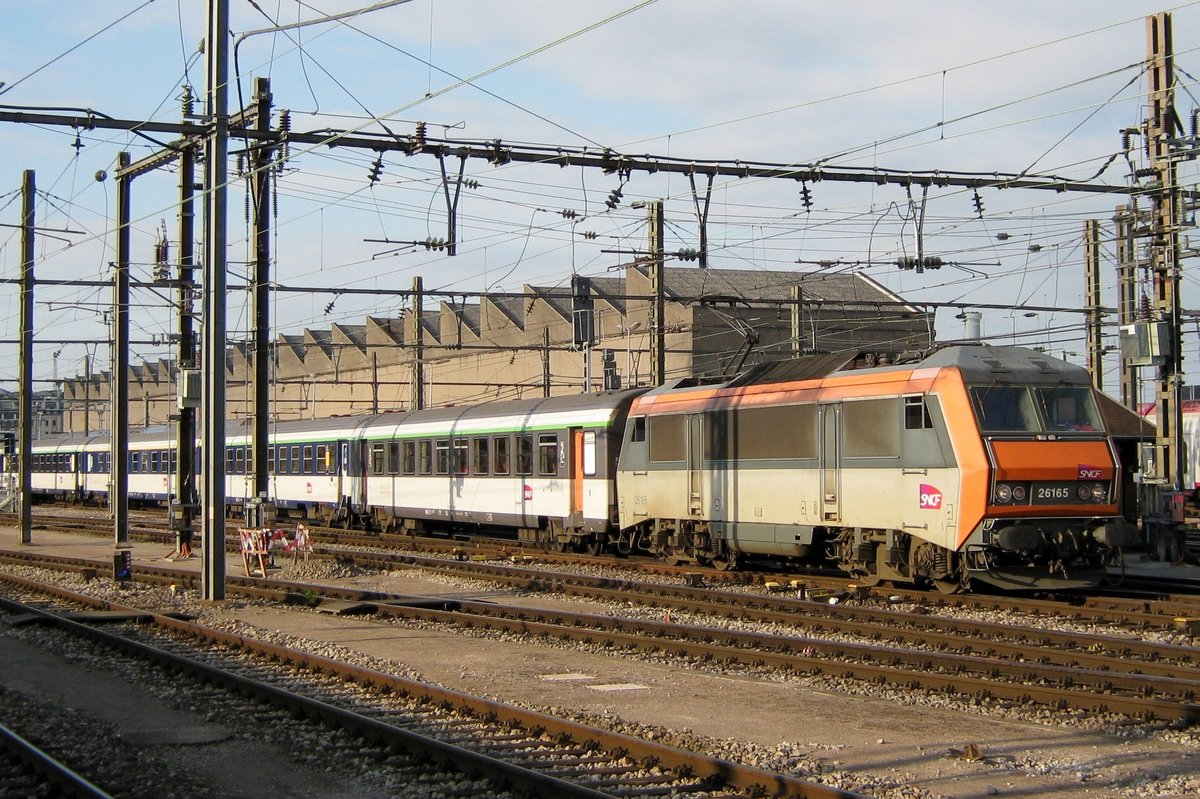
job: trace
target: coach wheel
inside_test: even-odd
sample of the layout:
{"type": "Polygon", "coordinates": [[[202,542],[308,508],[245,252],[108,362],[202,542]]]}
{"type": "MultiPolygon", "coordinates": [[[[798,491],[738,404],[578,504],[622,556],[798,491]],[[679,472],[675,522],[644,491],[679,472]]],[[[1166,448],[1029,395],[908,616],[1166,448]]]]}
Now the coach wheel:
{"type": "Polygon", "coordinates": [[[551,547],[561,553],[567,553],[571,548],[571,542],[568,540],[557,540],[551,543],[551,547]]]}
{"type": "Polygon", "coordinates": [[[599,538],[594,537],[587,539],[586,548],[587,553],[594,556],[602,554],[605,548],[605,542],[599,538]]]}
{"type": "Polygon", "coordinates": [[[738,569],[739,564],[738,562],[739,558],[737,553],[724,553],[719,556],[712,558],[711,565],[715,568],[721,571],[734,571],[738,569]]]}

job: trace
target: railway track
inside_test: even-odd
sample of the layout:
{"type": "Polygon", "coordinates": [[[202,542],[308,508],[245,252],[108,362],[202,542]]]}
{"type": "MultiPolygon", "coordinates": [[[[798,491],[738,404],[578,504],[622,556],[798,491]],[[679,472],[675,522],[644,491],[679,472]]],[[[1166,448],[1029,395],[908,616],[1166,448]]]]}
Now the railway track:
{"type": "Polygon", "coordinates": [[[4,725],[0,726],[0,796],[46,796],[65,797],[69,799],[111,799],[110,794],[93,784],[35,744],[4,725]]]}
{"type": "Polygon", "coordinates": [[[130,656],[151,660],[172,671],[185,671],[200,680],[357,735],[356,754],[388,763],[399,752],[410,752],[409,777],[417,764],[428,761],[439,765],[422,780],[445,780],[451,795],[491,794],[510,789],[529,795],[562,797],[651,796],[784,796],[817,799],[855,799],[858,795],[693,752],[422,683],[265,640],[95,598],[24,578],[2,575],[7,591],[53,597],[56,603],[127,614],[143,623],[111,630],[73,620],[63,607],[46,610],[5,599],[5,605],[70,633],[87,637],[130,656]],[[484,775],[486,788],[465,775],[484,775]]]}
{"type": "MultiPolygon", "coordinates": [[[[520,567],[394,555],[375,565],[394,570],[399,564],[426,567],[447,564],[454,576],[501,581],[524,590],[550,591],[700,617],[690,622],[621,617],[505,606],[498,603],[424,599],[312,584],[234,577],[227,583],[230,592],[281,603],[343,603],[342,612],[369,612],[388,617],[565,640],[620,651],[637,651],[702,663],[737,664],[742,667],[798,674],[822,674],[891,685],[899,689],[950,692],[972,701],[995,700],[1188,724],[1200,718],[1200,653],[1192,646],[1147,642],[1124,636],[1088,635],[1003,624],[930,616],[919,607],[911,611],[835,605],[792,598],[572,577],[564,580],[520,567]],[[716,626],[712,618],[737,619],[738,627],[716,626]]],[[[139,569],[139,579],[169,584],[196,580],[194,573],[148,567],[139,569]]],[[[87,569],[87,560],[56,559],[60,568],[87,569]]],[[[31,565],[52,565],[37,557],[4,555],[31,565]]]]}
{"type": "MultiPolygon", "coordinates": [[[[995,611],[1079,622],[1111,623],[1144,630],[1179,628],[1178,619],[1191,620],[1190,629],[1200,617],[1200,583],[1126,580],[1109,589],[1047,597],[1007,594],[999,596],[979,593],[951,595],[892,586],[867,587],[821,570],[798,572],[727,571],[690,565],[672,565],[650,558],[622,559],[524,548],[508,539],[423,537],[395,534],[374,534],[310,526],[311,541],[330,547],[319,554],[346,560],[359,550],[359,562],[368,563],[370,553],[404,551],[462,558],[502,559],[514,557],[552,566],[590,566],[619,564],[621,569],[685,580],[699,578],[708,586],[778,585],[786,589],[793,585],[836,594],[860,593],[882,604],[891,599],[932,608],[960,608],[984,612],[995,611]]],[[[82,534],[107,536],[112,534],[111,520],[79,515],[37,514],[34,526],[82,534]]],[[[135,513],[130,533],[131,539],[160,542],[167,547],[174,546],[174,534],[162,529],[161,513],[135,513]]],[[[227,551],[237,551],[236,536],[226,539],[227,551]]],[[[0,513],[0,524],[15,521],[15,515],[0,513]]]]}

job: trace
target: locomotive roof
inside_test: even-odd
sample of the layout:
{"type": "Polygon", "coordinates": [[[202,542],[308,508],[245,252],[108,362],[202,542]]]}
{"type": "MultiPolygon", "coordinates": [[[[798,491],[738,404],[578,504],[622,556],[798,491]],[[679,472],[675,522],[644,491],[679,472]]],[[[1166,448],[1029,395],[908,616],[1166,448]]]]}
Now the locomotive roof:
{"type": "Polygon", "coordinates": [[[1042,352],[1023,347],[995,346],[977,343],[954,343],[918,352],[869,352],[857,351],[814,355],[756,366],[731,379],[725,386],[732,387],[818,379],[850,371],[952,367],[959,368],[968,382],[1055,383],[1063,381],[1090,383],[1090,376],[1084,368],[1058,359],[1042,352]]]}

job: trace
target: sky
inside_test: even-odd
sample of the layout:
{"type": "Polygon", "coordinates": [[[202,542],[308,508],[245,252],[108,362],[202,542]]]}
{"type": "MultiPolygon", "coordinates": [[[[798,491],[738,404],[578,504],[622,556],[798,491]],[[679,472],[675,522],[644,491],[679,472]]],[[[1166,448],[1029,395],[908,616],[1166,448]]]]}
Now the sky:
{"type": "MultiPolygon", "coordinates": [[[[1200,6],[1121,0],[800,3],[793,0],[592,0],[588,3],[409,0],[331,23],[281,31],[258,31],[370,6],[371,1],[231,0],[231,35],[237,44],[230,107],[248,102],[255,77],[270,77],[275,109],[288,108],[293,131],[339,129],[408,135],[423,121],[431,138],[506,141],[518,146],[609,148],[628,155],[869,169],[1051,175],[1124,187],[1146,156],[1124,152],[1120,130],[1139,126],[1146,115],[1146,15],[1172,12],[1180,116],[1187,121],[1200,93],[1200,6]]],[[[573,273],[605,277],[647,244],[644,201],[664,200],[667,252],[699,246],[695,204],[685,176],[638,172],[622,177],[578,168],[468,160],[458,203],[458,255],[397,244],[447,236],[440,170],[436,158],[385,153],[378,182],[368,180],[376,153],[324,147],[295,147],[277,177],[273,277],[282,287],[323,289],[278,293],[271,309],[276,335],[398,315],[407,301],[388,293],[422,277],[426,289],[456,292],[519,291],[526,285],[566,287],[573,273]],[[619,187],[622,203],[610,210],[604,201],[619,187]],[[347,288],[380,290],[379,294],[337,294],[347,288]]],[[[895,262],[916,252],[915,222],[923,192],[890,185],[719,177],[713,182],[707,229],[712,267],[774,271],[858,271],[910,301],[1012,306],[981,309],[983,336],[993,343],[1038,346],[1079,363],[1084,355],[1082,301],[1085,219],[1102,222],[1104,302],[1115,307],[1114,210],[1127,196],[1027,190],[935,188],[924,197],[923,251],[948,263],[939,270],[902,271],[895,262]]],[[[180,122],[185,84],[203,109],[207,3],[194,0],[7,0],[0,36],[0,110],[86,109],[120,119],[180,122]]],[[[124,149],[137,160],[163,143],[129,133],[0,122],[0,277],[20,276],[20,188],[24,170],[35,170],[38,190],[36,276],[48,280],[107,280],[112,274],[117,156],[124,149]]],[[[35,296],[36,378],[46,382],[108,368],[109,288],[39,286],[35,296]]],[[[171,166],[133,181],[133,277],[149,280],[156,239],[177,239],[177,172],[171,166]]],[[[164,293],[139,289],[132,296],[133,363],[171,358],[172,313],[164,293]]],[[[250,253],[244,179],[233,174],[229,187],[229,283],[240,285],[250,253]]],[[[16,389],[20,295],[12,284],[0,296],[0,386],[16,389]]],[[[249,326],[247,297],[237,290],[229,295],[229,338],[244,337],[249,326]]],[[[1188,322],[1184,369],[1197,382],[1200,325],[1188,322]]],[[[935,318],[941,340],[964,335],[957,308],[945,308],[935,318]]],[[[1200,310],[1200,293],[1187,260],[1184,273],[1184,307],[1200,310]]],[[[1117,362],[1111,357],[1105,385],[1115,392],[1117,362]]],[[[1194,164],[1180,166],[1181,181],[1194,184],[1194,164]]]]}

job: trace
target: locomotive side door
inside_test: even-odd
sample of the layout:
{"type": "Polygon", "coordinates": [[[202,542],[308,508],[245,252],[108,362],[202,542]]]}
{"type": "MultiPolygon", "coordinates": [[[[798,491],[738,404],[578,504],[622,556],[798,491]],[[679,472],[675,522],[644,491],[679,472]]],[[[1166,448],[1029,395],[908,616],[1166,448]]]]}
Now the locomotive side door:
{"type": "Polygon", "coordinates": [[[819,462],[822,517],[823,521],[838,521],[840,517],[840,430],[841,406],[836,403],[818,405],[818,421],[820,433],[819,462]]]}
{"type": "Polygon", "coordinates": [[[703,454],[702,414],[687,414],[686,443],[686,453],[688,477],[688,504],[689,514],[693,516],[699,516],[703,514],[703,478],[702,474],[703,454]]]}

